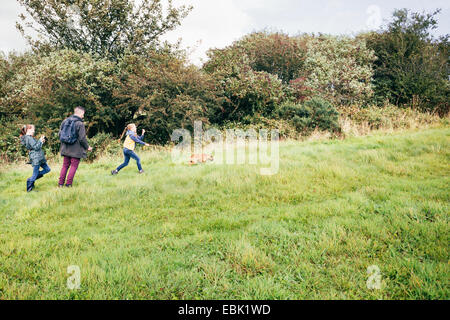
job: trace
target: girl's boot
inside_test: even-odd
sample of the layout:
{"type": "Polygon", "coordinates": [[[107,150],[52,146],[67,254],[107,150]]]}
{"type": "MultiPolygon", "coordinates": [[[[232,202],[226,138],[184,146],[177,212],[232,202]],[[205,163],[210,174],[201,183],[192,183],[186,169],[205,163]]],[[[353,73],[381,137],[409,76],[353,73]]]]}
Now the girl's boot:
{"type": "Polygon", "coordinates": [[[27,181],[27,192],[31,192],[34,188],[34,181],[32,182],[31,183],[28,179],[27,181]]]}

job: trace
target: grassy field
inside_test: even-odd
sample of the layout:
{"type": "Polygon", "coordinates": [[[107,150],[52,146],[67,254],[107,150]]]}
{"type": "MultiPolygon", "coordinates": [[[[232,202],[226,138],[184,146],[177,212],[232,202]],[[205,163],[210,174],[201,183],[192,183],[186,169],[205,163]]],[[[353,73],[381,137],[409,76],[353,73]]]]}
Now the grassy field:
{"type": "Polygon", "coordinates": [[[450,128],[437,128],[328,141],[282,143],[280,147],[280,170],[276,176],[260,176],[256,165],[190,166],[172,164],[167,153],[140,151],[146,173],[139,176],[134,161],[116,177],[109,173],[122,159],[104,158],[93,164],[81,163],[73,189],[56,188],[60,163],[52,164],[52,173],[36,183],[36,192],[24,193],[26,178],[32,173],[29,166],[2,168],[0,175],[0,299],[229,299],[449,299],[450,128]],[[81,272],[81,289],[69,290],[66,285],[68,265],[79,265],[81,272]],[[377,265],[381,272],[381,290],[367,289],[368,266],[377,265]]]}

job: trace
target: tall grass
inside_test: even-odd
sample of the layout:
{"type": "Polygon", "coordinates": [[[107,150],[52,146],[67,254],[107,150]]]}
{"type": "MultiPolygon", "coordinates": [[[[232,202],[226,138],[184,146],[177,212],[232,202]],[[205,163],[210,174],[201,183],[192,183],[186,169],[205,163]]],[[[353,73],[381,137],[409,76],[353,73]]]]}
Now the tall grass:
{"type": "Polygon", "coordinates": [[[72,189],[57,189],[57,179],[60,163],[52,163],[52,173],[36,183],[37,189],[28,195],[24,190],[30,167],[7,166],[0,170],[0,299],[51,299],[228,299],[449,299],[449,238],[450,128],[443,127],[424,130],[411,130],[398,133],[377,133],[367,136],[336,140],[302,142],[286,141],[280,145],[280,172],[273,176],[260,176],[257,165],[206,165],[192,166],[173,164],[165,150],[139,151],[146,174],[139,175],[133,161],[116,177],[108,173],[122,161],[121,157],[104,157],[92,164],[81,163],[72,189]],[[69,290],[66,285],[68,265],[79,265],[81,272],[81,289],[69,290]],[[367,268],[376,264],[381,270],[381,290],[367,289],[367,268]]]}

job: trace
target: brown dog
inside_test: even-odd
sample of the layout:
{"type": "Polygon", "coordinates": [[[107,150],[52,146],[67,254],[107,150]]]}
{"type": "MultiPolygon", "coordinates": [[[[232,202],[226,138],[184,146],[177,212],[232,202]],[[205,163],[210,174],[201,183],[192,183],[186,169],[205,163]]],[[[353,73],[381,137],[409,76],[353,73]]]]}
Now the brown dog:
{"type": "Polygon", "coordinates": [[[214,159],[212,155],[202,154],[192,154],[190,158],[189,164],[192,165],[202,163],[204,163],[208,161],[213,161],[214,159]]]}

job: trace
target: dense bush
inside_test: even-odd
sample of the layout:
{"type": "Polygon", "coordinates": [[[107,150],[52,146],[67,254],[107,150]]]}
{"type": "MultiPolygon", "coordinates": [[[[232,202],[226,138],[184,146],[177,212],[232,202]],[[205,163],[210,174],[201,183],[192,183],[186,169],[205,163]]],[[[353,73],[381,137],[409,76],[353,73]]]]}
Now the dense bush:
{"type": "Polygon", "coordinates": [[[279,107],[276,113],[281,119],[289,120],[297,130],[305,135],[316,129],[338,133],[340,129],[339,126],[338,117],[339,113],[329,102],[321,98],[317,98],[315,97],[301,104],[285,103],[279,107]]]}
{"type": "Polygon", "coordinates": [[[71,50],[52,51],[49,55],[34,55],[27,58],[10,80],[10,85],[16,89],[8,91],[2,100],[2,106],[6,109],[3,113],[7,116],[15,116],[23,118],[39,126],[44,124],[48,128],[57,131],[62,120],[70,114],[75,106],[80,105],[85,106],[88,133],[92,135],[104,128],[114,127],[114,107],[111,102],[111,93],[114,83],[114,77],[115,69],[114,64],[106,60],[95,58],[86,53],[81,53],[71,50]],[[20,106],[20,112],[14,105],[20,106]]]}
{"type": "Polygon", "coordinates": [[[219,123],[226,121],[238,121],[247,116],[256,117],[269,116],[273,111],[285,98],[285,88],[281,80],[275,75],[262,71],[256,71],[251,68],[249,57],[244,53],[239,50],[214,50],[209,52],[211,59],[204,67],[204,70],[214,78],[218,84],[219,88],[219,93],[224,99],[221,109],[213,115],[213,121],[219,123]]]}
{"type": "Polygon", "coordinates": [[[215,82],[209,75],[202,72],[192,65],[187,66],[183,59],[164,54],[155,54],[149,59],[132,55],[124,57],[119,65],[122,71],[120,85],[113,93],[118,102],[117,108],[121,111],[121,128],[123,129],[126,123],[134,122],[139,126],[145,127],[147,131],[146,140],[153,143],[163,144],[170,140],[170,136],[173,130],[180,128],[192,129],[195,120],[201,120],[207,124],[210,118],[221,106],[215,82]]]}
{"type": "Polygon", "coordinates": [[[0,119],[6,118],[8,119],[17,117],[21,117],[26,109],[26,101],[22,100],[21,93],[22,89],[25,85],[27,79],[26,75],[29,68],[36,63],[36,55],[30,52],[27,52],[23,54],[17,54],[13,52],[6,56],[4,53],[0,54],[0,119]]]}
{"type": "Polygon", "coordinates": [[[59,50],[46,54],[27,55],[21,58],[14,56],[10,59],[0,60],[0,66],[4,80],[0,87],[1,101],[0,116],[22,118],[25,122],[45,126],[47,136],[52,137],[57,134],[61,121],[72,113],[74,106],[81,105],[86,108],[85,124],[90,137],[102,132],[120,135],[126,123],[135,122],[144,125],[148,128],[151,141],[157,143],[166,143],[173,129],[192,124],[194,118],[208,121],[208,112],[219,107],[215,82],[208,76],[193,66],[186,66],[184,58],[165,52],[154,52],[150,58],[133,55],[125,55],[116,63],[72,50],[59,50]]]}
{"type": "Polygon", "coordinates": [[[291,100],[302,102],[314,96],[320,96],[337,104],[365,103],[373,94],[371,82],[372,72],[372,63],[375,58],[373,51],[367,49],[363,40],[343,37],[302,35],[294,37],[278,33],[270,34],[262,32],[251,34],[223,49],[209,50],[209,59],[202,68],[217,79],[221,85],[226,98],[220,120],[237,120],[245,116],[252,115],[257,117],[266,116],[284,101],[291,100]]]}
{"type": "Polygon", "coordinates": [[[314,95],[319,95],[323,97],[337,105],[360,104],[366,102],[373,95],[371,80],[373,73],[371,65],[375,58],[373,51],[367,48],[364,41],[357,39],[353,39],[346,37],[339,37],[322,35],[318,37],[311,37],[307,43],[307,57],[305,61],[304,68],[300,74],[305,79],[301,84],[312,91],[314,95]]]}

